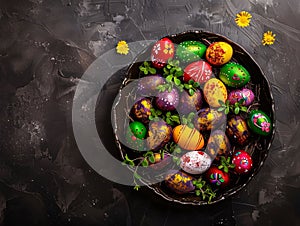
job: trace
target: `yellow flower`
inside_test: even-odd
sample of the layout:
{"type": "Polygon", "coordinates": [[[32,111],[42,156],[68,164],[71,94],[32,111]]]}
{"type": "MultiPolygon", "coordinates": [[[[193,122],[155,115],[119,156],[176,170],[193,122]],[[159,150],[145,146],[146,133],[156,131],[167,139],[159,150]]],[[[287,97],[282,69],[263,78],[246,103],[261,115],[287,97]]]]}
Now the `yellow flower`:
{"type": "Polygon", "coordinates": [[[126,41],[119,41],[116,48],[116,52],[119,54],[122,54],[127,55],[129,53],[129,49],[128,45],[126,41]]]}
{"type": "Polygon", "coordinates": [[[172,54],[173,52],[172,45],[171,44],[167,44],[166,42],[164,52],[166,54],[172,54]]]}
{"type": "Polygon", "coordinates": [[[263,34],[262,44],[265,45],[270,45],[274,44],[275,40],[276,40],[275,38],[276,34],[275,33],[274,35],[272,31],[268,31],[263,34]]]}
{"type": "Polygon", "coordinates": [[[235,21],[238,26],[244,28],[242,27],[246,27],[249,26],[252,16],[251,14],[245,11],[242,11],[236,15],[235,21]]]}

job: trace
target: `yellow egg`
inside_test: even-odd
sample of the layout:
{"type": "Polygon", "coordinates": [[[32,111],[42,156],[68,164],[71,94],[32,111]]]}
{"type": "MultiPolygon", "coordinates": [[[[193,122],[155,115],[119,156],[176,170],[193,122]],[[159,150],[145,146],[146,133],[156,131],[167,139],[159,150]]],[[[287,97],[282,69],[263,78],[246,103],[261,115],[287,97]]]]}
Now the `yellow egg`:
{"type": "Polygon", "coordinates": [[[213,78],[211,79],[205,83],[203,91],[206,102],[212,107],[219,107],[222,105],[218,102],[222,101],[224,104],[227,99],[227,90],[225,86],[220,80],[216,78],[213,78]]]}
{"type": "Polygon", "coordinates": [[[186,150],[190,150],[192,151],[201,149],[204,145],[204,139],[202,135],[197,129],[188,127],[187,125],[178,125],[180,126],[176,126],[173,130],[173,138],[175,143],[176,143],[182,148],[186,150]]]}
{"type": "Polygon", "coordinates": [[[233,53],[233,48],[228,43],[224,42],[213,42],[207,49],[206,54],[206,58],[209,63],[215,66],[219,66],[225,64],[231,60],[233,53]]]}

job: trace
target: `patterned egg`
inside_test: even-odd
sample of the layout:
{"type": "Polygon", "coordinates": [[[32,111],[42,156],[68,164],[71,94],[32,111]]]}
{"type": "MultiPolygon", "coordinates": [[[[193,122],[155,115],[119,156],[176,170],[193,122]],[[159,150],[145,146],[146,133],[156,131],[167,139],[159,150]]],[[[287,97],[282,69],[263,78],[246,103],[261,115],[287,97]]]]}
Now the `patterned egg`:
{"type": "Polygon", "coordinates": [[[184,81],[187,82],[192,79],[193,80],[200,83],[200,84],[204,84],[206,82],[211,78],[212,74],[212,67],[206,62],[202,60],[198,61],[197,61],[190,64],[184,69],[184,81]]]}
{"type": "Polygon", "coordinates": [[[149,116],[151,115],[151,111],[152,105],[150,99],[146,98],[141,98],[143,99],[138,100],[133,106],[131,110],[131,116],[132,114],[134,118],[144,123],[149,123],[149,116]]]}
{"type": "Polygon", "coordinates": [[[249,128],[254,132],[260,135],[266,136],[270,134],[272,131],[272,124],[271,120],[263,111],[259,110],[252,110],[249,115],[249,117],[247,121],[248,123],[249,128]]]}
{"type": "Polygon", "coordinates": [[[159,75],[151,75],[153,76],[148,76],[140,78],[138,83],[137,92],[140,95],[152,96],[156,96],[158,93],[157,86],[161,85],[165,83],[165,79],[159,75]]]}
{"type": "Polygon", "coordinates": [[[249,82],[250,78],[250,75],[248,71],[242,65],[232,62],[230,62],[222,67],[220,70],[219,78],[228,86],[233,87],[241,87],[245,85],[249,82]]]}
{"type": "Polygon", "coordinates": [[[157,68],[159,69],[165,66],[168,60],[168,59],[173,58],[174,54],[174,45],[172,41],[171,40],[167,38],[164,38],[155,43],[152,49],[151,57],[152,65],[157,68]]]}
{"type": "Polygon", "coordinates": [[[212,158],[216,158],[218,161],[220,155],[227,155],[229,154],[231,150],[231,146],[229,141],[224,131],[220,130],[216,130],[212,132],[209,138],[206,149],[212,158]]]}
{"type": "Polygon", "coordinates": [[[198,113],[198,117],[195,118],[195,123],[194,123],[196,128],[201,131],[205,131],[217,128],[223,123],[225,124],[226,122],[226,118],[225,114],[214,109],[208,108],[203,108],[205,109],[201,109],[198,113]]]}
{"type": "Polygon", "coordinates": [[[170,155],[166,153],[163,156],[159,153],[154,153],[155,161],[155,163],[150,163],[149,166],[150,167],[156,170],[160,170],[164,168],[172,162],[172,159],[170,155]]]}
{"type": "Polygon", "coordinates": [[[127,147],[137,151],[145,151],[145,141],[144,139],[147,133],[147,129],[146,128],[141,122],[136,121],[131,123],[130,123],[126,133],[126,145],[127,147]]]}
{"type": "Polygon", "coordinates": [[[191,96],[188,92],[184,91],[181,94],[179,102],[178,109],[177,109],[180,114],[188,115],[190,112],[195,112],[199,111],[201,107],[203,102],[202,99],[202,95],[199,89],[194,93],[195,94],[191,96]]]}
{"type": "Polygon", "coordinates": [[[175,143],[176,143],[182,148],[186,150],[190,150],[192,151],[201,149],[204,145],[204,139],[202,135],[197,129],[188,127],[187,125],[177,125],[173,130],[173,139],[175,143]]]}
{"type": "Polygon", "coordinates": [[[233,51],[232,46],[225,42],[213,42],[207,49],[206,54],[206,58],[209,63],[215,66],[219,66],[229,62],[232,57],[233,53],[233,51]]]}
{"type": "Polygon", "coordinates": [[[250,134],[246,123],[244,119],[237,115],[236,116],[232,116],[227,122],[227,127],[226,132],[229,138],[234,142],[241,145],[245,145],[248,141],[250,134]]]}
{"type": "Polygon", "coordinates": [[[218,102],[222,101],[224,104],[227,99],[227,90],[225,86],[219,79],[215,78],[212,78],[206,82],[203,89],[204,97],[207,103],[212,107],[219,107],[222,105],[218,102]]]}
{"type": "Polygon", "coordinates": [[[161,110],[166,111],[170,111],[175,110],[179,103],[179,94],[176,88],[173,88],[170,93],[168,90],[167,90],[163,92],[159,92],[157,95],[155,102],[157,107],[161,110]]]}
{"type": "Polygon", "coordinates": [[[246,152],[242,150],[239,150],[235,152],[233,156],[232,162],[235,166],[234,170],[238,173],[241,174],[247,173],[252,169],[253,163],[251,156],[246,152]]]}
{"type": "Polygon", "coordinates": [[[147,133],[147,129],[146,128],[141,122],[136,121],[129,124],[130,129],[134,136],[140,139],[144,139],[147,133]]]}
{"type": "Polygon", "coordinates": [[[147,140],[147,146],[149,150],[156,150],[161,148],[170,141],[170,140],[172,136],[172,127],[165,122],[166,121],[161,120],[161,121],[154,122],[156,121],[150,121],[147,140]]]}
{"type": "Polygon", "coordinates": [[[208,170],[210,168],[212,161],[211,157],[207,154],[205,152],[199,151],[190,151],[192,152],[188,152],[181,157],[180,160],[180,165],[181,169],[188,173],[193,174],[201,174],[208,170]]]}
{"type": "Polygon", "coordinates": [[[228,173],[226,173],[214,166],[207,171],[206,176],[206,177],[210,184],[220,187],[226,187],[230,182],[230,178],[228,173]]]}
{"type": "Polygon", "coordinates": [[[176,55],[181,61],[186,62],[190,62],[198,60],[201,58],[202,58],[205,53],[207,48],[203,43],[196,41],[183,41],[185,42],[181,42],[177,47],[176,55]]]}
{"type": "Polygon", "coordinates": [[[194,178],[191,176],[183,172],[174,170],[170,170],[167,174],[165,178],[165,185],[171,190],[178,194],[183,194],[188,193],[194,190],[195,190],[195,185],[194,187],[193,182],[194,178]]]}
{"type": "Polygon", "coordinates": [[[233,105],[238,102],[242,100],[242,101],[241,105],[246,106],[248,106],[252,104],[254,100],[255,97],[253,92],[249,89],[245,88],[241,90],[234,90],[229,93],[228,98],[229,101],[231,105],[233,105]]]}

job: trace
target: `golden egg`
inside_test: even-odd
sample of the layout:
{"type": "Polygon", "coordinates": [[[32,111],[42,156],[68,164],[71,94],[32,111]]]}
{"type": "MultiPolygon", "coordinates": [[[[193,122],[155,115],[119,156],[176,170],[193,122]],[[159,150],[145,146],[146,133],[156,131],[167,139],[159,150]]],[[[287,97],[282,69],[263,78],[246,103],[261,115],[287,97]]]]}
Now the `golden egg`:
{"type": "Polygon", "coordinates": [[[192,151],[201,149],[204,145],[204,139],[202,135],[197,129],[188,127],[187,125],[178,125],[180,126],[176,126],[173,130],[173,136],[174,142],[178,144],[183,149],[192,151]]]}

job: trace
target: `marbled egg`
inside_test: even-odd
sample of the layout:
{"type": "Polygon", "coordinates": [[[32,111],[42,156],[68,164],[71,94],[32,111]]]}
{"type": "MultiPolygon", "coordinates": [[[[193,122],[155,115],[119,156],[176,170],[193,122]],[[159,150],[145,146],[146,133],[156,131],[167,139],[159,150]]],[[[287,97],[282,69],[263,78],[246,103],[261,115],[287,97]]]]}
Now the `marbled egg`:
{"type": "Polygon", "coordinates": [[[175,143],[176,143],[182,148],[186,150],[190,150],[192,151],[201,149],[204,145],[204,139],[202,135],[197,129],[188,127],[187,125],[177,125],[173,130],[173,139],[175,143]]]}
{"type": "Polygon", "coordinates": [[[206,54],[206,58],[209,63],[215,66],[219,66],[229,62],[232,57],[233,53],[233,48],[228,43],[224,42],[213,42],[207,49],[206,54]]]}
{"type": "Polygon", "coordinates": [[[264,111],[258,110],[252,110],[249,115],[249,117],[247,121],[250,129],[257,134],[265,136],[271,134],[272,130],[272,123],[268,115],[263,112],[264,111]]]}
{"type": "Polygon", "coordinates": [[[197,90],[191,97],[188,92],[184,90],[181,94],[179,102],[178,109],[177,109],[180,114],[186,115],[190,113],[191,112],[195,112],[199,111],[201,107],[203,102],[202,97],[201,91],[199,90],[197,90]]]}
{"type": "Polygon", "coordinates": [[[183,194],[188,193],[194,190],[195,190],[195,185],[194,187],[193,182],[194,178],[191,176],[181,171],[171,170],[167,173],[167,174],[165,178],[165,184],[169,189],[178,194],[183,194]]]}
{"type": "Polygon", "coordinates": [[[238,173],[240,174],[244,174],[247,173],[251,170],[253,166],[253,162],[251,157],[248,153],[243,150],[239,150],[235,152],[233,156],[232,162],[235,166],[234,170],[238,173]]]}
{"type": "Polygon", "coordinates": [[[156,96],[158,93],[157,86],[161,85],[165,83],[165,79],[159,75],[151,75],[153,76],[148,76],[140,78],[138,82],[137,90],[137,94],[147,96],[156,96]]]}
{"type": "Polygon", "coordinates": [[[212,107],[219,107],[221,106],[219,102],[222,101],[224,104],[227,99],[227,90],[225,86],[219,79],[215,78],[212,78],[206,82],[203,89],[204,97],[207,103],[212,107]]]}
{"type": "Polygon", "coordinates": [[[164,38],[155,43],[152,49],[151,56],[152,65],[157,68],[159,69],[165,66],[168,60],[168,59],[173,58],[174,54],[174,46],[173,42],[169,39],[168,38],[164,38]]]}
{"type": "Polygon", "coordinates": [[[248,141],[250,134],[246,123],[244,119],[237,115],[230,117],[228,121],[227,122],[227,127],[226,132],[228,136],[233,142],[241,145],[245,145],[248,141]]]}
{"type": "Polygon", "coordinates": [[[160,120],[162,121],[150,121],[149,125],[147,141],[147,146],[149,150],[157,150],[161,148],[170,141],[170,140],[172,136],[172,127],[165,122],[166,121],[160,120]]]}
{"type": "Polygon", "coordinates": [[[230,178],[228,173],[226,173],[223,171],[214,166],[207,171],[206,176],[206,177],[210,184],[220,187],[226,187],[230,182],[230,178]]]}
{"type": "Polygon", "coordinates": [[[126,145],[127,147],[137,151],[145,151],[145,141],[144,139],[147,133],[147,129],[146,128],[141,122],[136,121],[131,123],[130,123],[126,132],[126,145]]]}
{"type": "Polygon", "coordinates": [[[198,61],[197,61],[190,64],[184,69],[184,81],[187,82],[192,79],[193,80],[198,83],[203,84],[209,80],[211,78],[212,74],[212,67],[206,62],[202,60],[198,61]]]}
{"type": "Polygon", "coordinates": [[[180,159],[180,165],[181,169],[188,173],[193,174],[201,174],[208,170],[210,167],[212,163],[212,160],[210,156],[204,152],[200,151],[190,151],[183,155],[180,159]]]}
{"type": "Polygon", "coordinates": [[[201,131],[205,131],[218,128],[222,123],[225,124],[226,122],[226,115],[222,112],[220,112],[214,109],[208,108],[203,108],[205,109],[201,109],[198,113],[198,117],[195,117],[195,123],[194,123],[196,128],[201,131]]]}
{"type": "Polygon", "coordinates": [[[245,88],[241,90],[234,90],[229,93],[228,98],[229,101],[231,105],[233,105],[238,102],[242,100],[242,101],[241,105],[246,106],[248,106],[252,104],[254,100],[255,97],[254,94],[250,89],[245,88]]]}
{"type": "Polygon", "coordinates": [[[196,41],[185,41],[183,42],[182,42],[177,46],[176,55],[181,61],[186,62],[190,62],[198,60],[203,57],[205,53],[207,48],[203,43],[196,41]]]}
{"type": "Polygon", "coordinates": [[[168,90],[167,90],[163,92],[159,92],[157,95],[155,102],[157,107],[161,110],[166,111],[170,111],[175,110],[179,103],[179,94],[176,88],[173,88],[170,93],[168,90]]]}
{"type": "Polygon", "coordinates": [[[149,123],[149,116],[151,115],[151,111],[152,105],[150,99],[146,98],[141,98],[143,99],[138,100],[133,106],[131,110],[131,114],[135,119],[140,121],[144,123],[149,123]]]}
{"type": "Polygon", "coordinates": [[[245,69],[242,65],[232,62],[230,62],[223,66],[220,70],[219,78],[228,86],[233,87],[241,87],[247,84],[250,80],[250,75],[246,68],[245,69]]]}
{"type": "Polygon", "coordinates": [[[231,146],[229,141],[224,131],[220,130],[216,130],[212,132],[209,138],[206,149],[206,152],[209,153],[212,158],[216,158],[218,160],[221,155],[225,155],[225,156],[229,154],[231,150],[231,146]]]}

